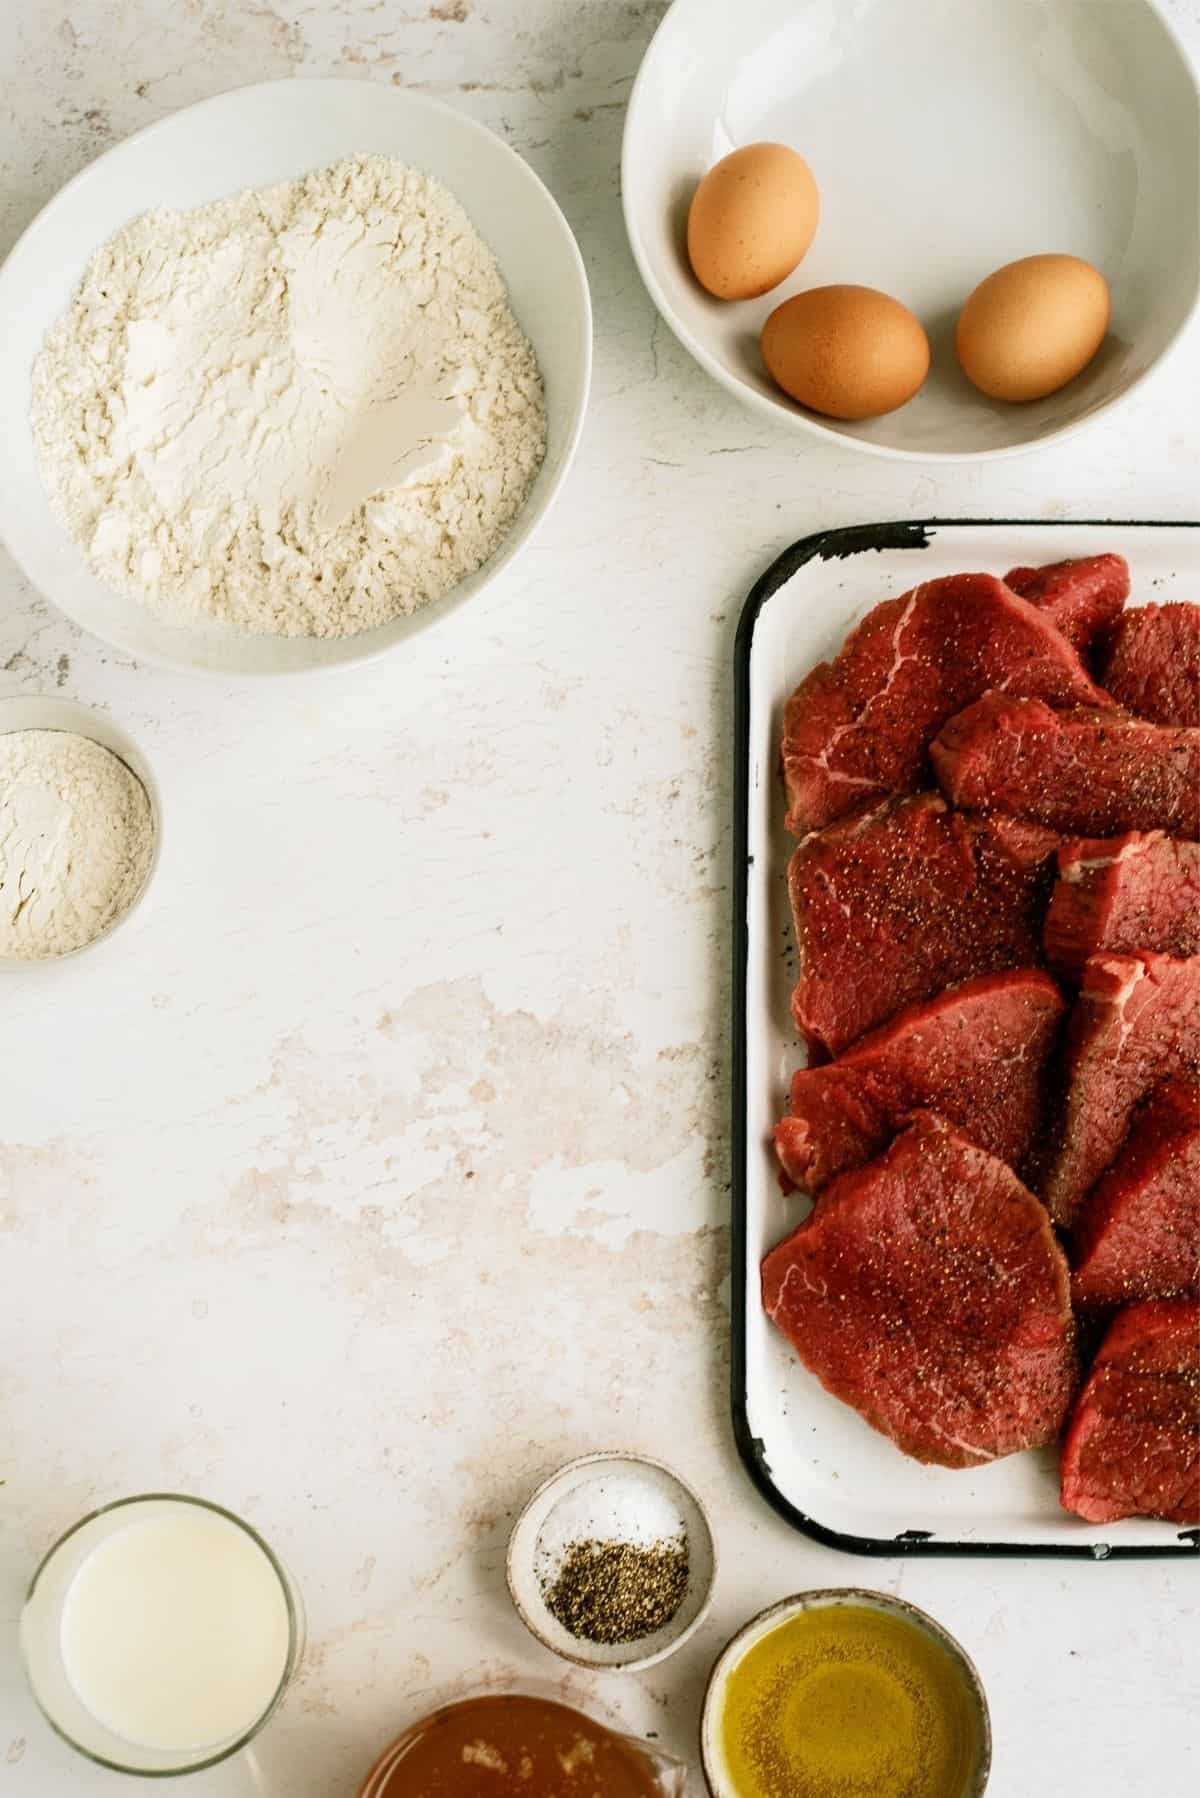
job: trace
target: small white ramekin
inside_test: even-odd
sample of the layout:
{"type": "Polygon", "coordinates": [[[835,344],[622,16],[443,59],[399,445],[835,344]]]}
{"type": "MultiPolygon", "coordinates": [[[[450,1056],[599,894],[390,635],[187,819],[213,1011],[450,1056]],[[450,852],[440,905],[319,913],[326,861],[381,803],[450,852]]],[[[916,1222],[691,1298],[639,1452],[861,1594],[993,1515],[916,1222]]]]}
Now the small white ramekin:
{"type": "Polygon", "coordinates": [[[646,1456],[617,1452],[589,1454],[564,1466],[533,1493],[512,1531],[507,1558],[507,1581],[514,1605],[529,1631],[556,1655],[581,1667],[627,1672],[641,1671],[666,1659],[694,1635],[708,1613],[717,1570],[716,1548],[706,1510],[697,1494],[665,1464],[646,1456]],[[677,1510],[687,1537],[689,1556],[689,1589],[678,1611],[656,1635],[627,1645],[594,1643],[572,1635],[548,1609],[538,1571],[538,1548],[542,1532],[557,1505],[572,1493],[620,1486],[633,1510],[668,1498],[677,1510]]]}
{"type": "Polygon", "coordinates": [[[0,955],[0,974],[56,968],[107,943],[136,916],[142,916],[159,865],[162,841],[162,801],[159,785],[140,748],[124,730],[102,714],[72,700],[46,696],[0,696],[0,736],[17,731],[40,730],[63,731],[90,738],[119,758],[143,785],[150,804],[153,835],[150,863],[142,886],[132,903],[90,942],[58,956],[31,958],[0,955]]]}

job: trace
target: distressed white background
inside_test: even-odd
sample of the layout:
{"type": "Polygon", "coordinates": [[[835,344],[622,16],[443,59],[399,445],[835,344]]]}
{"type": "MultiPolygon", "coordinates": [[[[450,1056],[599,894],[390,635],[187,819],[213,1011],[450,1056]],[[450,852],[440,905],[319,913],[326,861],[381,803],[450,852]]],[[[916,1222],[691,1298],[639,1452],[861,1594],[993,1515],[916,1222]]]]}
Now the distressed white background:
{"type": "MultiPolygon", "coordinates": [[[[306,1593],[312,1645],[303,1678],[256,1755],[191,1782],[188,1793],[308,1798],[350,1796],[375,1753],[428,1699],[483,1675],[559,1677],[511,1614],[501,1574],[508,1521],[535,1479],[573,1453],[627,1443],[676,1462],[711,1501],[724,1561],[713,1619],[688,1650],[644,1679],[570,1686],[690,1753],[706,1667],[731,1629],[767,1601],[809,1584],[872,1583],[927,1605],[965,1640],[988,1683],[996,1733],[995,1798],[1186,1798],[1196,1780],[1196,1570],[1177,1566],[856,1561],[805,1542],[772,1518],[738,1469],[727,1424],[727,1007],[731,649],[739,604],[754,577],[787,542],[824,524],[932,514],[1190,517],[1200,509],[1199,343],[1107,427],[1039,455],[967,471],[888,464],[810,445],[746,414],[695,368],[656,319],[624,244],[616,177],[623,106],[660,0],[312,0],[2,0],[0,21],[0,251],[70,174],[133,128],[225,87],[269,76],[343,74],[440,93],[504,135],[549,182],[579,236],[596,301],[597,382],[582,454],[559,507],[526,559],[488,596],[388,661],[316,684],[225,688],[136,666],[62,621],[0,555],[0,692],[58,691],[110,709],[144,743],[165,784],[168,831],[156,906],[136,937],[64,970],[0,987],[0,1793],[12,1798],[116,1791],[56,1744],[30,1707],[15,1661],[15,1621],[30,1568],[55,1534],[95,1503],[151,1486],[198,1490],[245,1512],[278,1544],[306,1593]]],[[[1166,7],[1200,53],[1196,0],[1166,7]]]]}

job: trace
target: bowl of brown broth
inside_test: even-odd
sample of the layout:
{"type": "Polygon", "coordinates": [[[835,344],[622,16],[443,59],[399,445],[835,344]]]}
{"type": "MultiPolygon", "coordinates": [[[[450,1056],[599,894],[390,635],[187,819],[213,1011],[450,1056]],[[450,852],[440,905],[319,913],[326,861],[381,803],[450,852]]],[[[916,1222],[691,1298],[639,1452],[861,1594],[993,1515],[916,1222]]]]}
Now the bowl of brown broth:
{"type": "Polygon", "coordinates": [[[629,1740],[570,1706],[530,1693],[488,1693],[443,1706],[411,1726],[380,1758],[360,1789],[359,1798],[540,1798],[682,1798],[687,1769],[659,1753],[652,1745],[629,1740]]]}
{"type": "Polygon", "coordinates": [[[989,1780],[991,1741],[987,1702],[977,1671],[961,1647],[930,1616],[900,1600],[857,1588],[803,1593],[775,1605],[750,1622],[728,1645],[713,1668],[705,1701],[701,1740],[702,1765],[712,1798],[980,1798],[989,1780]]]}

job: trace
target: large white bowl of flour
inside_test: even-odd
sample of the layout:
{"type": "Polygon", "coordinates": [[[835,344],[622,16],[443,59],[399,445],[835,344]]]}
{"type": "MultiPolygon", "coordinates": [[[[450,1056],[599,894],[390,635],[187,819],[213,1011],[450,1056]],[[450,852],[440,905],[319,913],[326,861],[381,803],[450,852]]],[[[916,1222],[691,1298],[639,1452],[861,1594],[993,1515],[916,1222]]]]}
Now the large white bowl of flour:
{"type": "MultiPolygon", "coordinates": [[[[91,164],[45,207],[0,269],[0,391],[7,427],[0,439],[0,534],[34,583],[75,622],[132,655],[187,670],[263,676],[343,665],[378,655],[432,624],[496,579],[529,540],[564,482],[582,427],[591,373],[591,311],[583,262],[563,214],[531,168],[483,126],[430,98],[354,80],[269,82],[188,107],[129,139],[91,164]],[[62,506],[92,492],[95,443],[89,442],[87,480],[70,476],[69,404],[47,422],[57,386],[83,380],[102,331],[68,344],[33,377],[48,337],[69,312],[97,251],[144,216],[165,209],[181,215],[229,201],[231,218],[246,215],[236,196],[298,182],[352,158],[391,159],[417,178],[396,214],[425,211],[421,176],[449,191],[495,258],[517,328],[487,338],[470,306],[442,305],[442,282],[421,291],[432,339],[413,344],[400,381],[381,358],[376,393],[372,346],[389,331],[388,284],[422,280],[420,264],[392,242],[389,183],[364,207],[380,277],[363,297],[363,245],[348,259],[319,227],[320,186],[299,210],[293,237],[315,230],[293,255],[286,268],[287,304],[312,342],[311,367],[356,408],[352,430],[330,437],[333,479],[322,476],[322,447],[338,407],[301,416],[286,443],[292,394],[281,386],[268,330],[262,355],[243,355],[188,429],[179,424],[197,399],[185,376],[202,354],[221,372],[210,343],[184,337],[186,306],[156,310],[147,326],[127,303],[113,321],[123,388],[111,506],[68,529],[62,506]],[[368,520],[355,542],[334,534],[320,572],[347,601],[352,634],[331,634],[309,566],[314,533],[298,537],[290,504],[301,493],[310,525],[337,534],[351,517],[368,520]],[[221,554],[241,490],[254,495],[268,599],[257,604],[243,534],[239,569],[227,579],[221,554]],[[531,456],[531,425],[505,422],[481,453],[476,417],[529,409],[531,363],[521,361],[522,333],[541,373],[545,449],[531,456]],[[380,589],[393,578],[433,597],[381,623],[380,589]],[[459,338],[457,387],[424,380],[426,356],[453,360],[459,338]],[[172,454],[191,496],[185,518],[171,513],[172,454]],[[58,435],[61,479],[52,501],[45,477],[47,439],[58,435]],[[397,535],[389,493],[403,512],[404,559],[391,554],[397,535]],[[418,494],[428,565],[411,523],[418,494]],[[468,437],[478,450],[469,482],[462,475],[468,437]],[[213,428],[219,405],[228,403],[229,431],[213,428]],[[263,425],[256,437],[245,423],[255,407],[263,425]],[[504,482],[520,503],[495,498],[504,482]],[[147,478],[163,507],[147,504],[147,478]],[[289,558],[305,578],[285,579],[289,558]],[[283,524],[269,529],[276,498],[283,524]]],[[[242,341],[271,310],[260,269],[254,307],[242,296],[247,254],[225,255],[211,228],[189,265],[210,332],[227,308],[242,341]]],[[[145,261],[153,239],[137,237],[132,254],[145,261]]]]}

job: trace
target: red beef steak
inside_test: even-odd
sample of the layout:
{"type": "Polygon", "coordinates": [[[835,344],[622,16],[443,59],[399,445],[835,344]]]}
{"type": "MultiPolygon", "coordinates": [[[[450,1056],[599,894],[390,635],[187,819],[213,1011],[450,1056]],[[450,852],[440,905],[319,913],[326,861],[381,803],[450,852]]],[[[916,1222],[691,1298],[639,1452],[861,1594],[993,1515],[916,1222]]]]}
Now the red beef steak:
{"type": "Polygon", "coordinates": [[[795,691],[784,710],[783,763],[788,801],[787,827],[797,836],[822,826],[884,794],[913,791],[926,782],[928,744],[945,721],[989,689],[1036,696],[1063,706],[1094,706],[1108,703],[1049,616],[988,574],[966,574],[927,582],[904,595],[877,605],[847,639],[834,661],[818,665],[795,691]]]}
{"type": "Polygon", "coordinates": [[[1200,1082],[1176,1078],[1155,1089],[1138,1112],[1118,1158],[1084,1201],[1072,1233],[1072,1291],[1075,1304],[1082,1308],[1117,1307],[1138,1300],[1200,1293],[1200,1082]]]}
{"type": "Polygon", "coordinates": [[[968,1467],[1057,1439],[1070,1404],[1076,1373],[1066,1262],[1043,1208],[1012,1171],[934,1115],[923,1112],[881,1157],[832,1181],[807,1220],[766,1258],[762,1270],[763,1306],[807,1367],[826,1388],[915,1459],[951,1467],[968,1467]]]}
{"type": "Polygon", "coordinates": [[[953,813],[937,794],[887,801],[806,838],[793,853],[788,880],[801,967],[792,1006],[797,1025],[810,1043],[836,1055],[907,1003],[923,1000],[972,975],[1030,965],[1039,959],[1041,921],[1057,838],[1042,828],[999,817],[987,819],[953,813]]]}
{"type": "Polygon", "coordinates": [[[1122,1146],[1136,1107],[1152,1088],[1167,1078],[1190,1075],[1200,1064],[1200,957],[1176,958],[1146,952],[1142,957],[1100,956],[1086,963],[1082,988],[1068,1022],[1063,1061],[1066,1095],[1042,1192],[1057,1224],[1070,1227],[1086,1194],[1112,1164],[1122,1146]]]}
{"type": "Polygon", "coordinates": [[[795,1185],[817,1193],[837,1174],[878,1154],[917,1110],[935,1110],[973,1142],[1018,1169],[1030,1152],[1042,1113],[1043,1074],[1066,1008],[1056,984],[1039,968],[977,976],[933,999],[906,1007],[889,1023],[867,1035],[835,1063],[796,1071],[791,1086],[791,1114],[775,1126],[775,1144],[784,1170],[795,1185]]]}
{"type": "Polygon", "coordinates": [[[1047,963],[1062,977],[1077,982],[1086,961],[1095,954],[1131,954],[1146,949],[1183,957],[1200,952],[1200,844],[1171,838],[1160,830],[1147,833],[1133,832],[1110,839],[1078,838],[1066,842],[1057,850],[1058,873],[1045,922],[1043,941],[1047,963]]]}
{"type": "Polygon", "coordinates": [[[1125,614],[1114,632],[1105,667],[1105,683],[1114,701],[1141,717],[1163,724],[1200,727],[1200,605],[1184,603],[1141,606],[1125,614]]]}
{"type": "Polygon", "coordinates": [[[1200,730],[1160,726],[1112,712],[1089,709],[1056,711],[1042,701],[990,693],[949,721],[931,745],[930,755],[939,784],[956,806],[999,810],[1040,822],[1058,830],[1094,837],[1160,829],[1181,837],[1200,837],[1200,730]]]}
{"type": "Polygon", "coordinates": [[[1061,1462],[1061,1503],[1068,1510],[1093,1523],[1107,1523],[1131,1516],[1159,1517],[1182,1525],[1200,1523],[1200,1303],[1178,1299],[1138,1303],[1120,1312],[1105,1337],[1072,1414],[1061,1462]]]}
{"type": "Polygon", "coordinates": [[[1120,616],[1130,591],[1129,567],[1124,557],[1112,554],[1068,560],[1039,567],[1016,567],[1005,576],[1005,584],[1043,611],[1081,654],[1086,654],[1093,644],[1107,636],[1120,616]]]}

